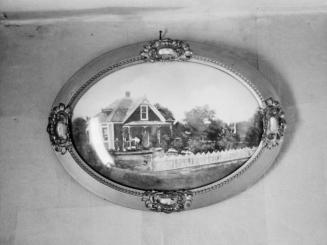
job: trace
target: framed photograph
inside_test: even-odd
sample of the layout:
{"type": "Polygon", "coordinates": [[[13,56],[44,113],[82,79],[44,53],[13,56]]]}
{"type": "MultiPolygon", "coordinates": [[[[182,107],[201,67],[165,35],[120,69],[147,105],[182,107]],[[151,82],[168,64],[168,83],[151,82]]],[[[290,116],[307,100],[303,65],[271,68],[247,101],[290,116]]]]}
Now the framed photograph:
{"type": "Polygon", "coordinates": [[[170,39],[160,39],[136,44],[108,52],[92,61],[74,74],[57,95],[49,116],[48,131],[51,143],[58,158],[68,172],[80,183],[95,194],[112,202],[132,208],[169,213],[206,206],[218,202],[242,191],[258,180],[272,165],[280,149],[286,125],[285,118],[278,96],[271,85],[258,71],[230,53],[216,47],[185,41],[170,39]]]}

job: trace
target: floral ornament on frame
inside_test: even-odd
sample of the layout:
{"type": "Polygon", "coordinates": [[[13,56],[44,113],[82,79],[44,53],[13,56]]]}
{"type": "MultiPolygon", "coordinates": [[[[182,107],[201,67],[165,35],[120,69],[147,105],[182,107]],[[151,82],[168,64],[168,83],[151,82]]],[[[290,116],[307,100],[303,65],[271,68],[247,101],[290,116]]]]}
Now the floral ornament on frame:
{"type": "Polygon", "coordinates": [[[62,153],[60,154],[65,154],[69,148],[72,144],[70,135],[71,135],[69,125],[72,114],[71,110],[69,106],[66,106],[62,103],[58,104],[60,105],[54,107],[51,112],[49,116],[48,126],[47,127],[47,131],[49,135],[51,143],[55,150],[56,151],[62,153]]]}
{"type": "Polygon", "coordinates": [[[185,42],[180,40],[164,39],[161,38],[161,30],[160,32],[160,36],[159,40],[154,40],[147,43],[144,47],[140,54],[146,62],[147,61],[153,62],[160,61],[184,61],[190,59],[192,56],[192,52],[188,43],[185,42]]]}
{"type": "Polygon", "coordinates": [[[269,98],[265,100],[265,102],[266,107],[262,110],[263,116],[263,124],[264,132],[262,137],[265,143],[265,146],[269,149],[270,149],[276,146],[282,141],[286,127],[286,124],[285,115],[279,102],[273,99],[274,98],[269,98]]]}
{"type": "Polygon", "coordinates": [[[142,199],[145,202],[145,206],[150,210],[160,212],[169,213],[182,211],[190,207],[192,202],[193,197],[193,193],[189,191],[148,191],[143,194],[142,199]]]}

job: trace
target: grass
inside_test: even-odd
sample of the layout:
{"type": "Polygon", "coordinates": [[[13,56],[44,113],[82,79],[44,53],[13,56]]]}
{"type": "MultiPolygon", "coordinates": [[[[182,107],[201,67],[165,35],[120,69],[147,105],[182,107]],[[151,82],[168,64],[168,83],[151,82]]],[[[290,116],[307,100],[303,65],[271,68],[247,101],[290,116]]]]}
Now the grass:
{"type": "Polygon", "coordinates": [[[118,183],[135,188],[149,190],[153,189],[160,190],[167,190],[188,189],[195,188],[209,184],[219,180],[227,176],[236,170],[245,163],[248,159],[242,159],[216,164],[212,164],[194,167],[155,172],[147,171],[137,171],[129,169],[124,169],[115,167],[107,168],[102,168],[98,170],[104,176],[118,183]]]}

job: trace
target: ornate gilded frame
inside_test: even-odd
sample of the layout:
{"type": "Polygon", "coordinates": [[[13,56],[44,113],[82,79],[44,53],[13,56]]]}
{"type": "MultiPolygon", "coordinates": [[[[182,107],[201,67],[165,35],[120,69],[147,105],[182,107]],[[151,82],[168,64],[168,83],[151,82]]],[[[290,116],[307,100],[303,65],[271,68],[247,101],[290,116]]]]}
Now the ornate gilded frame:
{"type": "Polygon", "coordinates": [[[214,47],[192,42],[159,38],[161,39],[143,43],[139,43],[110,51],[95,59],[75,73],[60,91],[55,100],[49,116],[49,121],[47,131],[57,157],[67,171],[82,185],[99,196],[117,204],[132,208],[169,213],[189,209],[198,208],[218,202],[242,191],[258,180],[270,167],[273,163],[280,150],[286,125],[284,114],[278,95],[269,82],[254,68],[224,50],[214,47]],[[78,154],[72,143],[70,127],[72,112],[77,102],[89,88],[105,76],[129,66],[147,62],[191,62],[213,67],[229,74],[245,85],[253,94],[259,103],[263,117],[264,133],[259,147],[249,160],[240,168],[226,177],[214,183],[198,188],[186,190],[168,191],[153,190],[149,191],[131,188],[116,183],[102,176],[89,167],[78,154]]]}

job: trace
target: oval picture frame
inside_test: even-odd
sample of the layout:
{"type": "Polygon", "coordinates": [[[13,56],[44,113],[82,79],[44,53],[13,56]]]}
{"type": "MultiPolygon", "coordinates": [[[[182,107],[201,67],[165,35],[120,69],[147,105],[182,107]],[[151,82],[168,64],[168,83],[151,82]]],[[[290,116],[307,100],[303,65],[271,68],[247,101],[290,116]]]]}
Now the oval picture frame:
{"type": "MultiPolygon", "coordinates": [[[[49,117],[47,131],[49,135],[51,144],[57,157],[67,171],[76,181],[95,194],[114,203],[131,208],[169,213],[198,208],[219,202],[244,190],[261,178],[273,164],[281,148],[286,126],[285,116],[278,95],[267,79],[257,70],[230,53],[216,47],[206,45],[199,43],[160,38],[156,40],[134,44],[110,51],[95,59],[76,72],[61,89],[54,102],[49,117]],[[124,184],[125,179],[120,182],[109,178],[93,168],[88,164],[77,150],[73,137],[74,128],[72,122],[76,106],[84,95],[104,78],[130,67],[145,64],[157,64],[157,66],[165,66],[165,64],[179,64],[183,63],[210,67],[224,73],[236,80],[252,94],[259,106],[258,111],[262,125],[261,139],[249,158],[238,168],[222,178],[197,186],[190,185],[173,188],[145,188],[124,184]]],[[[132,148],[126,149],[123,144],[120,148],[121,155],[128,154],[132,148]]],[[[218,152],[206,152],[210,154],[221,154],[218,152]]],[[[143,111],[151,110],[151,106],[143,111]]]]}

